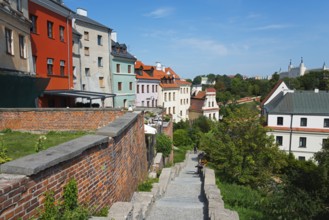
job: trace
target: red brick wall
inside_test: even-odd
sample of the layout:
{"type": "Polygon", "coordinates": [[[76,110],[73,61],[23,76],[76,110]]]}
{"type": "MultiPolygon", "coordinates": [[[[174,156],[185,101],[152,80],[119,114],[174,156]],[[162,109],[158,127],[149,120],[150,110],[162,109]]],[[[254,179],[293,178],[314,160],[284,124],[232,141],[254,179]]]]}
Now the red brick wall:
{"type": "Polygon", "coordinates": [[[68,109],[60,109],[56,108],[52,109],[46,109],[0,109],[0,130],[4,129],[9,128],[13,130],[30,131],[41,131],[58,130],[62,131],[73,130],[95,130],[108,124],[120,116],[122,116],[125,112],[118,110],[102,108],[94,109],[87,108],[85,109],[72,108],[68,109]]]}
{"type": "Polygon", "coordinates": [[[75,178],[78,184],[79,198],[79,202],[88,205],[89,208],[95,208],[99,210],[104,207],[110,207],[115,201],[130,201],[133,193],[136,189],[139,182],[143,180],[147,177],[147,164],[145,140],[143,125],[144,120],[143,115],[139,115],[137,121],[129,126],[121,135],[113,138],[107,143],[95,146],[85,151],[80,155],[70,160],[63,162],[29,177],[22,177],[17,180],[11,180],[5,181],[0,179],[0,220],[8,220],[20,218],[24,219],[29,219],[38,214],[37,208],[43,208],[44,194],[46,191],[53,190],[57,199],[61,198],[64,186],[71,178],[75,178]]]}

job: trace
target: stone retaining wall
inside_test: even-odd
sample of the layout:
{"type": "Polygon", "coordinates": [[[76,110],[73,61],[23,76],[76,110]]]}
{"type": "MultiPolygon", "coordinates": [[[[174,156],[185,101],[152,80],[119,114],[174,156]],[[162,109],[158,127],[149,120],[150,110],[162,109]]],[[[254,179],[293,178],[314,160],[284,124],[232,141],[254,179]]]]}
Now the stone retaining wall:
{"type": "Polygon", "coordinates": [[[49,131],[53,130],[62,131],[79,131],[83,130],[88,131],[98,129],[108,124],[124,114],[125,112],[118,109],[96,108],[50,108],[32,109],[0,108],[0,130],[9,128],[9,129],[21,131],[49,131]]]}
{"type": "Polygon", "coordinates": [[[239,216],[237,212],[229,210],[224,208],[224,202],[220,193],[220,191],[217,186],[216,183],[215,173],[213,169],[205,168],[204,167],[203,175],[204,173],[203,179],[204,177],[204,190],[208,205],[208,216],[210,220],[239,220],[239,216]]]}
{"type": "Polygon", "coordinates": [[[35,154],[12,161],[5,164],[1,165],[0,184],[0,220],[23,219],[30,219],[38,214],[37,208],[43,208],[44,197],[44,193],[51,190],[54,191],[56,200],[62,197],[64,185],[72,178],[76,179],[78,185],[79,201],[97,210],[107,207],[118,201],[130,201],[139,182],[143,180],[147,177],[147,164],[145,140],[143,125],[144,119],[143,114],[128,113],[102,128],[98,130],[95,135],[87,135],[35,154]]]}

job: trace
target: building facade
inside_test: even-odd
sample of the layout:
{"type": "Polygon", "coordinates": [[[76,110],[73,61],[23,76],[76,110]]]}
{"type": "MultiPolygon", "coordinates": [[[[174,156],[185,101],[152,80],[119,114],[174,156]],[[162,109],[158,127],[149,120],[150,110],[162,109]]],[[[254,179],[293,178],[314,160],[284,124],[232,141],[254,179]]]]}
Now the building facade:
{"type": "Polygon", "coordinates": [[[126,108],[135,106],[136,96],[136,80],[134,67],[137,59],[133,56],[127,51],[127,45],[118,43],[115,38],[112,42],[111,59],[111,65],[112,83],[113,93],[116,95],[114,99],[114,107],[119,108],[126,108]]]}
{"type": "MultiPolygon", "coordinates": [[[[112,93],[111,81],[110,64],[111,38],[111,34],[112,30],[104,25],[89,18],[86,10],[79,8],[74,16],[73,25],[74,33],[76,32],[75,36],[81,35],[80,41],[76,38],[74,42],[74,53],[73,60],[74,62],[73,67],[75,79],[74,88],[78,90],[106,93],[112,93]],[[75,56],[78,51],[79,57],[75,56]]],[[[113,107],[112,99],[105,99],[104,103],[105,107],[113,107]]],[[[102,101],[99,99],[92,100],[93,104],[103,105],[102,101]]],[[[83,102],[90,102],[80,98],[76,101],[83,102]]]]}
{"type": "Polygon", "coordinates": [[[315,91],[295,91],[287,89],[287,87],[283,82],[279,82],[262,104],[262,113],[266,119],[266,126],[271,129],[267,134],[273,136],[280,149],[288,153],[293,153],[296,158],[300,160],[307,160],[312,159],[314,154],[322,149],[322,145],[326,142],[329,135],[329,94],[325,91],[313,90],[315,91]]]}
{"type": "Polygon", "coordinates": [[[34,73],[33,65],[32,60],[32,55],[30,35],[30,28],[32,23],[29,19],[28,4],[28,0],[22,0],[18,1],[10,0],[0,0],[0,69],[8,71],[19,72],[24,74],[33,75],[34,73]]]}
{"type": "Polygon", "coordinates": [[[213,88],[206,88],[205,91],[195,90],[192,95],[191,98],[191,106],[189,111],[190,113],[190,119],[192,120],[196,119],[201,116],[204,116],[212,120],[217,121],[219,120],[219,107],[216,100],[216,90],[213,88]]]}
{"type": "Polygon", "coordinates": [[[153,108],[158,107],[158,92],[159,88],[160,80],[155,78],[153,75],[154,67],[145,65],[140,61],[136,61],[135,65],[136,83],[136,99],[135,106],[138,107],[144,107],[153,108]]]}

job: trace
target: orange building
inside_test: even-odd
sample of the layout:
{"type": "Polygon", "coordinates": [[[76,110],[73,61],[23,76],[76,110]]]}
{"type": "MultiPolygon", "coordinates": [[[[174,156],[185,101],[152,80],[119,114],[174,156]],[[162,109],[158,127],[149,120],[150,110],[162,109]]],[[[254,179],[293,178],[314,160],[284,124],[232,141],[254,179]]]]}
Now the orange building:
{"type": "MultiPolygon", "coordinates": [[[[73,86],[73,75],[72,40],[72,11],[64,6],[60,0],[29,0],[29,15],[32,22],[31,33],[31,39],[34,70],[36,73],[37,77],[50,78],[50,82],[45,90],[70,90],[73,86]]],[[[68,106],[75,101],[68,97],[61,97],[44,95],[39,102],[39,106],[46,107],[63,107],[68,106]]]]}

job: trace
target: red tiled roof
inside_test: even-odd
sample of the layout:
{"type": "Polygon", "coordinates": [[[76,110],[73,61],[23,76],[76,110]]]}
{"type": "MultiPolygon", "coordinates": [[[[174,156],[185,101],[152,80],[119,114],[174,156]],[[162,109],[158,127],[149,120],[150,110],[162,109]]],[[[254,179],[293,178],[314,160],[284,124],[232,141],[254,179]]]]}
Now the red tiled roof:
{"type": "Polygon", "coordinates": [[[191,99],[191,104],[189,110],[192,111],[198,112],[202,112],[202,108],[204,103],[204,100],[200,99],[191,99]]]}
{"type": "Polygon", "coordinates": [[[142,75],[136,74],[136,78],[139,79],[145,79],[154,80],[156,79],[152,76],[151,76],[144,71],[142,71],[142,75]]]}
{"type": "Polygon", "coordinates": [[[139,69],[143,67],[144,65],[141,61],[137,60],[135,63],[135,69],[139,69]]]}
{"type": "Polygon", "coordinates": [[[206,92],[216,92],[216,89],[211,87],[212,88],[206,88],[206,92]]]}
{"type": "Polygon", "coordinates": [[[179,86],[175,83],[165,84],[167,83],[160,83],[160,86],[163,88],[179,88],[179,86]]]}
{"type": "Polygon", "coordinates": [[[190,98],[193,99],[205,99],[206,95],[206,92],[204,91],[200,91],[194,96],[190,98]]]}
{"type": "Polygon", "coordinates": [[[165,68],[165,72],[167,73],[169,71],[171,75],[175,77],[175,79],[180,79],[180,76],[173,71],[170,67],[166,67],[168,68],[165,68]]]}
{"type": "Polygon", "coordinates": [[[184,80],[175,80],[177,84],[182,85],[190,85],[193,84],[184,80]]]}

